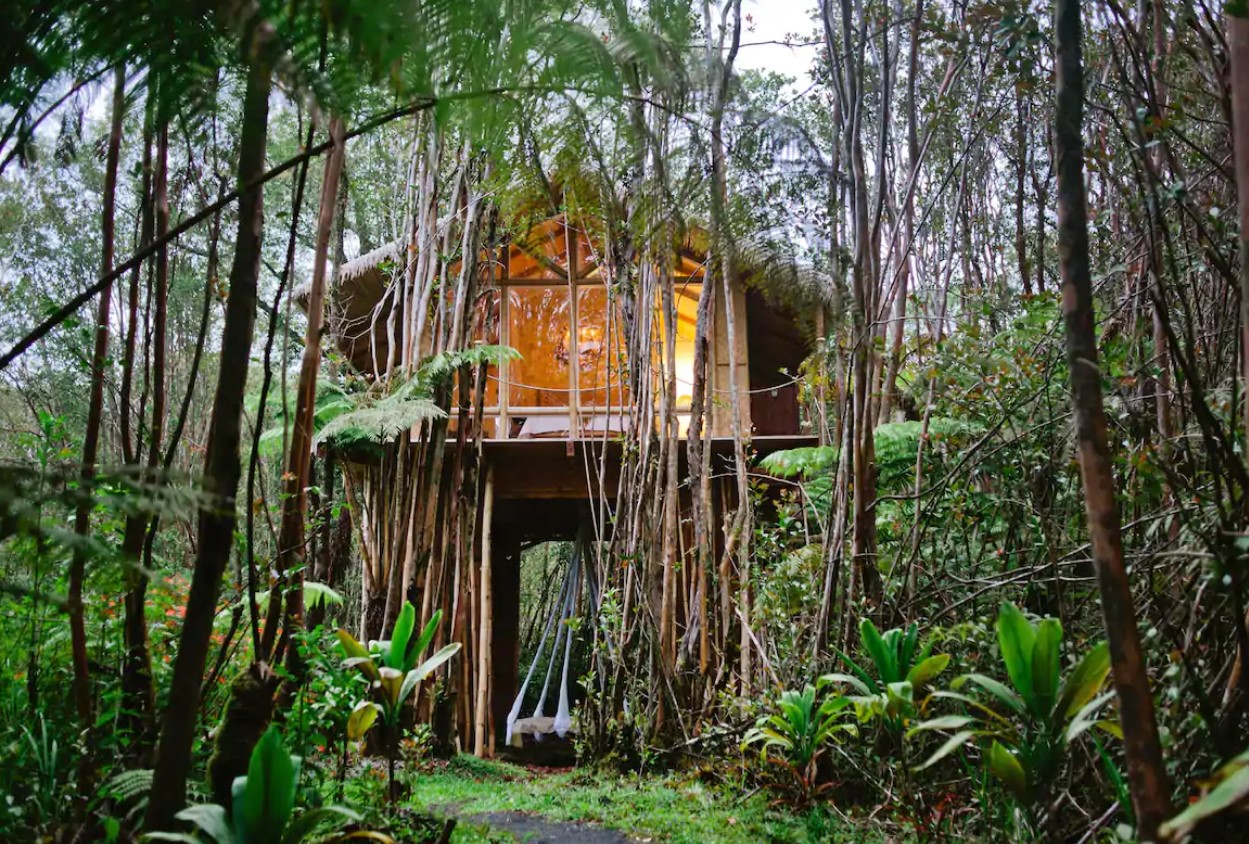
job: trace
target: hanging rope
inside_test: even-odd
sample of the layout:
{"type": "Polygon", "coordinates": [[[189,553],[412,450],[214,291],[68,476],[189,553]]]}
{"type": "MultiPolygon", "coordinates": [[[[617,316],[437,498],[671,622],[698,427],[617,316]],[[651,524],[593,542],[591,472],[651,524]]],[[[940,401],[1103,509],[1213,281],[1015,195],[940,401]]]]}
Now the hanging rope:
{"type": "MultiPolygon", "coordinates": [[[[580,531],[563,580],[558,598],[547,621],[524,680],[508,714],[506,724],[506,743],[511,744],[515,724],[518,719],[527,692],[538,664],[546,652],[546,646],[553,626],[556,630],[540,696],[532,717],[537,718],[544,717],[544,710],[555,665],[563,643],[563,661],[560,681],[559,700],[554,721],[554,731],[561,739],[568,733],[572,722],[568,684],[571,661],[573,632],[569,623],[577,604],[581,577],[582,561],[585,550],[585,538],[580,531]]],[[[592,602],[596,603],[597,597],[592,595],[592,602]]]]}

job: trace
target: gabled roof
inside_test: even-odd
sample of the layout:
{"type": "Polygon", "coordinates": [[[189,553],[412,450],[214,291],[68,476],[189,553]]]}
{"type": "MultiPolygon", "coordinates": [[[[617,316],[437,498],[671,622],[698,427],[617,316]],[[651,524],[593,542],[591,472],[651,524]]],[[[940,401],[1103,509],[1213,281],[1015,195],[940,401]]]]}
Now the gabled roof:
{"type": "MultiPolygon", "coordinates": [[[[388,346],[387,325],[393,303],[386,293],[417,253],[403,238],[381,246],[340,266],[327,294],[329,330],[342,354],[361,372],[372,372],[375,350],[379,361],[384,360],[388,346]]],[[[569,278],[569,246],[576,255],[575,277],[582,280],[600,277],[601,246],[585,227],[571,222],[561,213],[530,226],[524,237],[511,240],[501,260],[482,254],[482,260],[494,263],[494,277],[522,281],[557,281],[569,278]]],[[[808,303],[824,300],[826,286],[810,268],[774,259],[766,253],[739,249],[737,256],[741,281],[769,292],[768,280],[785,276],[787,292],[808,303]]],[[[693,228],[676,248],[674,271],[678,277],[699,278],[705,273],[708,253],[708,236],[705,230],[693,228]]],[[[308,292],[307,283],[293,292],[298,303],[305,308],[308,292]]],[[[458,265],[450,269],[458,274],[458,265]]],[[[440,221],[439,229],[448,222],[440,221]]]]}

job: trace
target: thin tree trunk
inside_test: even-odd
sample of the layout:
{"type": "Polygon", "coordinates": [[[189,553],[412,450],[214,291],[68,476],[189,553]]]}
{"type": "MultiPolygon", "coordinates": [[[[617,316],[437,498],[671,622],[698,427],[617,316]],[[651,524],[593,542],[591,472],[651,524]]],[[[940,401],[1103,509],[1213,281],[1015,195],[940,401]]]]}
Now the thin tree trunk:
{"type": "Polygon", "coordinates": [[[903,356],[908,287],[912,268],[915,232],[914,221],[914,188],[920,165],[920,147],[918,137],[918,114],[916,96],[919,47],[924,10],[924,0],[918,0],[911,28],[908,62],[907,97],[907,141],[909,173],[903,211],[905,230],[905,244],[897,252],[904,264],[898,271],[898,289],[895,295],[891,348],[889,357],[878,422],[887,424],[893,408],[898,402],[897,382],[903,356]]]}
{"type": "Polygon", "coordinates": [[[487,734],[490,703],[491,668],[490,661],[493,637],[492,559],[493,555],[492,529],[494,501],[493,469],[487,469],[482,505],[480,557],[480,576],[478,604],[479,617],[474,730],[474,754],[479,757],[485,756],[491,743],[487,734]]]}
{"type": "MultiPolygon", "coordinates": [[[[318,372],[321,359],[321,336],[324,324],[326,273],[339,198],[339,186],[345,155],[344,129],[341,119],[333,118],[329,125],[329,134],[334,145],[325,163],[319,207],[313,271],[307,305],[307,322],[292,431],[287,457],[276,565],[277,581],[271,590],[265,633],[267,638],[282,618],[282,641],[286,643],[286,676],[279,695],[279,707],[284,709],[289,706],[304,679],[306,671],[299,649],[290,638],[304,626],[304,573],[307,561],[305,528],[308,518],[307,489],[310,485],[318,372]]],[[[246,742],[254,747],[262,733],[258,730],[250,730],[246,742]]],[[[247,754],[231,753],[227,758],[244,760],[250,757],[250,748],[247,754]]],[[[263,659],[269,655],[263,650],[256,658],[263,659]]]]}
{"type": "Polygon", "coordinates": [[[1015,210],[1015,247],[1018,270],[1025,298],[1034,295],[1027,245],[1027,236],[1024,211],[1025,203],[1025,178],[1028,162],[1028,125],[1026,111],[1024,107],[1024,95],[1021,89],[1016,87],[1016,115],[1015,210]]]}
{"type": "MultiPolygon", "coordinates": [[[[326,270],[345,150],[342,121],[336,118],[330,121],[329,133],[335,144],[326,162],[322,181],[311,284],[308,298],[306,333],[297,389],[296,405],[283,482],[281,521],[276,560],[277,582],[272,589],[264,631],[264,644],[271,645],[285,607],[284,638],[288,636],[303,623],[303,564],[305,557],[305,526],[307,519],[307,489],[311,460],[321,336],[324,323],[326,270]],[[289,574],[289,583],[281,582],[289,574]]],[[[268,649],[263,647],[258,659],[268,658],[268,649]]],[[[300,671],[292,671],[290,677],[297,677],[300,671]]],[[[298,650],[292,647],[289,654],[296,655],[298,650]]]]}
{"type": "MultiPolygon", "coordinates": [[[[121,551],[129,566],[126,575],[127,590],[124,602],[124,635],[125,651],[122,682],[124,709],[135,738],[134,748],[139,759],[145,755],[154,737],[155,689],[152,676],[146,614],[147,575],[139,565],[152,519],[144,514],[135,514],[126,518],[121,551]]],[[[140,477],[145,484],[162,483],[159,475],[166,406],[166,344],[169,260],[167,245],[162,245],[157,251],[150,298],[153,306],[153,334],[151,342],[152,382],[153,401],[147,464],[140,477]]],[[[169,221],[168,192],[168,126],[163,120],[157,131],[151,202],[156,236],[159,240],[167,232],[169,221]]],[[[136,439],[133,461],[139,461],[139,443],[136,439]]]]}
{"type": "Polygon", "coordinates": [[[703,470],[704,449],[709,450],[709,445],[704,442],[708,386],[708,334],[713,324],[714,285],[710,279],[704,278],[699,298],[695,330],[690,419],[687,435],[687,459],[693,516],[698,587],[699,671],[705,675],[708,669],[710,650],[707,609],[709,581],[708,572],[712,555],[710,533],[711,518],[710,495],[710,473],[703,470]]]}
{"type": "Polygon", "coordinates": [[[1082,28],[1079,0],[1058,0],[1055,7],[1055,152],[1058,178],[1059,262],[1063,285],[1063,306],[1073,405],[1090,535],[1123,732],[1129,782],[1141,840],[1155,841],[1158,826],[1172,812],[1151,692],[1124,559],[1111,456],[1108,441],[1095,334],[1084,181],[1082,124],[1084,103],[1081,38],[1082,28]]]}
{"type": "MultiPolygon", "coordinates": [[[[868,600],[878,599],[880,590],[879,573],[875,567],[876,539],[874,502],[876,495],[876,472],[874,442],[874,421],[869,385],[872,371],[873,346],[873,293],[875,282],[875,266],[868,214],[869,201],[862,138],[862,127],[865,105],[862,81],[864,38],[856,39],[852,25],[853,15],[850,0],[841,0],[841,22],[843,43],[846,50],[845,81],[850,106],[848,142],[852,175],[851,207],[854,236],[854,260],[852,269],[853,379],[854,398],[851,411],[854,426],[852,471],[853,487],[852,549],[853,561],[851,584],[868,600]]],[[[857,597],[851,589],[847,596],[846,611],[852,610],[851,601],[857,597]]],[[[825,4],[825,16],[832,10],[825,4]]]]}
{"type": "MultiPolygon", "coordinates": [[[[103,410],[104,379],[108,353],[110,312],[113,285],[109,284],[101,291],[98,305],[91,374],[92,378],[81,470],[82,483],[75,518],[75,533],[84,539],[90,532],[90,518],[94,500],[94,480],[103,410]]],[[[69,574],[68,599],[73,671],[73,692],[76,708],[84,730],[93,725],[93,709],[88,662],[83,601],[86,555],[80,543],[75,549],[69,574]]],[[[111,274],[114,260],[116,191],[125,104],[124,99],[125,77],[124,67],[119,65],[115,73],[112,119],[107,150],[101,232],[101,275],[111,274]]]]}
{"type": "MultiPolygon", "coordinates": [[[[737,495],[736,510],[726,540],[724,558],[721,566],[722,578],[733,554],[740,560],[738,602],[742,629],[739,666],[742,694],[748,694],[751,687],[751,650],[748,632],[750,621],[750,502],[744,439],[750,434],[742,426],[742,403],[745,399],[739,387],[738,332],[742,329],[737,323],[744,315],[736,313],[733,294],[735,272],[728,228],[728,167],[725,141],[723,135],[723,120],[733,65],[740,47],[741,23],[741,0],[730,0],[721,17],[729,29],[716,44],[711,31],[711,9],[709,1],[703,4],[708,52],[718,58],[714,67],[719,72],[714,84],[710,136],[711,144],[712,182],[711,188],[712,248],[724,294],[726,334],[729,347],[729,385],[731,428],[734,444],[734,461],[737,495]]],[[[727,614],[730,610],[727,605],[721,609],[727,614]]]]}
{"type": "Polygon", "coordinates": [[[242,406],[254,327],[263,225],[263,190],[254,184],[264,171],[272,70],[266,53],[273,34],[268,24],[261,22],[254,28],[251,65],[248,71],[239,148],[238,182],[240,186],[239,229],[231,271],[219,373],[208,439],[203,485],[213,501],[199,510],[199,546],[163,726],[145,824],[149,831],[169,829],[185,800],[206,658],[223,574],[229,559],[237,517],[235,497],[241,472],[240,451],[242,406]]]}

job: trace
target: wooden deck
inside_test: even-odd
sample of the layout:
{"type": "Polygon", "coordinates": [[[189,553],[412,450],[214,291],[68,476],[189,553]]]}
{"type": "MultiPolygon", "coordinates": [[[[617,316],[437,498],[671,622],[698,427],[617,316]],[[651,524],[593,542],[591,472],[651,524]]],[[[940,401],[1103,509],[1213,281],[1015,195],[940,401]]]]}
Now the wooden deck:
{"type": "MultiPolygon", "coordinates": [[[[620,440],[590,439],[492,439],[483,441],[483,452],[494,473],[494,495],[500,499],[594,499],[602,492],[609,498],[616,497],[622,448],[620,440]]],[[[749,442],[749,452],[757,457],[781,450],[818,445],[818,437],[811,435],[756,436],[749,442]]],[[[734,439],[726,437],[710,438],[713,457],[719,464],[718,469],[731,468],[734,451],[734,439]]],[[[686,451],[683,440],[680,454],[681,472],[685,472],[686,451]]]]}

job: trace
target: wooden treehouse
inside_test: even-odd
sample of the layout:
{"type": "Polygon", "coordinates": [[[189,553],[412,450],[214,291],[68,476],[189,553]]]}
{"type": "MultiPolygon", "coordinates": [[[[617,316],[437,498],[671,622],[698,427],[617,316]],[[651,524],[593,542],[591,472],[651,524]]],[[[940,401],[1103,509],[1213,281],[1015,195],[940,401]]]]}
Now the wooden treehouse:
{"type": "MultiPolygon", "coordinates": [[[[456,309],[451,291],[463,267],[452,263],[422,296],[412,270],[420,256],[407,242],[391,243],[342,266],[327,296],[327,331],[340,356],[368,383],[381,383],[405,357],[418,360],[443,349],[430,323],[462,311],[469,341],[511,347],[520,356],[486,368],[470,398],[459,384],[443,400],[448,419],[419,426],[382,456],[347,455],[345,471],[362,558],[364,635],[379,637],[405,596],[426,616],[442,606],[445,637],[464,643],[454,705],[457,731],[465,749],[488,754],[501,739],[520,681],[520,553],[537,542],[574,539],[589,523],[600,541],[612,530],[601,508],[617,498],[625,450],[643,434],[658,435],[654,370],[665,356],[675,375],[680,474],[687,477],[685,437],[690,419],[699,302],[706,276],[707,251],[689,239],[673,251],[671,269],[675,343],[669,348],[657,292],[648,313],[634,301],[632,324],[649,326],[649,340],[630,339],[596,239],[560,214],[531,227],[526,234],[483,251],[468,289],[472,305],[456,309]],[[646,395],[637,401],[629,385],[630,347],[648,350],[647,367],[632,379],[646,395]],[[413,332],[414,313],[425,314],[426,326],[413,332]]],[[[804,431],[795,376],[808,353],[815,315],[804,326],[796,310],[771,304],[758,285],[735,279],[730,286],[715,282],[707,331],[705,439],[713,460],[712,505],[717,514],[734,501],[734,430],[742,432],[755,456],[817,442],[804,431]],[[733,423],[733,372],[741,417],[733,423]]],[[[693,539],[684,538],[681,553],[689,553],[693,539]]],[[[681,508],[689,507],[689,491],[682,491],[681,508]]]]}

